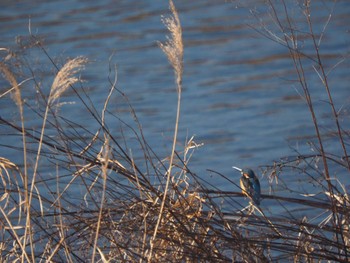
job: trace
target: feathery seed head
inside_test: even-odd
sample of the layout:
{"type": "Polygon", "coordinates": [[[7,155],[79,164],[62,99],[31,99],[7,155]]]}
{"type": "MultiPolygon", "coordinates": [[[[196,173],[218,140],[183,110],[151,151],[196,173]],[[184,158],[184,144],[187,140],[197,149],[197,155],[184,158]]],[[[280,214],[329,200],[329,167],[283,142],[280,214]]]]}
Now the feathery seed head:
{"type": "Polygon", "coordinates": [[[56,76],[53,82],[49,98],[49,104],[51,104],[61,96],[64,91],[65,91],[72,85],[79,81],[79,79],[76,75],[82,70],[87,62],[87,58],[82,57],[78,57],[68,61],[59,71],[56,76]]]}

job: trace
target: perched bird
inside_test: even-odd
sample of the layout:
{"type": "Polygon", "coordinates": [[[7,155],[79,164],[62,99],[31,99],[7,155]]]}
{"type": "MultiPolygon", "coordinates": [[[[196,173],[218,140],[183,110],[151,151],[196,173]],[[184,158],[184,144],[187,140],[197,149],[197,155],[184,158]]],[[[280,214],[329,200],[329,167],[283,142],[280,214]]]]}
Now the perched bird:
{"type": "MultiPolygon", "coordinates": [[[[259,180],[255,174],[254,171],[248,168],[242,169],[233,166],[233,168],[239,171],[242,175],[240,179],[240,186],[242,190],[242,193],[247,196],[253,201],[256,206],[249,205],[250,208],[253,208],[252,212],[253,212],[255,208],[267,221],[275,232],[281,237],[283,236],[282,234],[271,221],[267,218],[265,214],[259,206],[260,204],[261,191],[260,184],[259,180]]],[[[240,211],[242,211],[246,209],[246,208],[242,210],[240,211]]]]}
{"type": "Polygon", "coordinates": [[[240,186],[242,190],[242,193],[249,197],[256,205],[260,205],[260,201],[261,191],[259,179],[258,179],[253,170],[249,169],[250,168],[241,169],[237,167],[232,167],[235,169],[241,172],[242,175],[240,179],[240,186]]]}

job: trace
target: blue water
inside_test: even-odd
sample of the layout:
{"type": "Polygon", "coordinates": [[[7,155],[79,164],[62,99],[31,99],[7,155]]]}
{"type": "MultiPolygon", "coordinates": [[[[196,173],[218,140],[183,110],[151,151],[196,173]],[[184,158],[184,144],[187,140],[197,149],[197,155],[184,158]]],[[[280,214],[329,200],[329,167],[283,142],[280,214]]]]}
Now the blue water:
{"type": "MultiPolygon", "coordinates": [[[[302,91],[297,81],[293,64],[285,47],[263,36],[249,26],[261,31],[259,22],[251,16],[249,9],[256,9],[267,26],[281,38],[275,25],[270,21],[265,8],[258,2],[204,1],[176,1],[183,29],[183,36],[185,48],[183,86],[180,124],[177,150],[182,151],[185,139],[195,135],[196,143],[205,143],[194,154],[189,165],[191,170],[223,190],[240,190],[236,187],[212,177],[207,169],[215,170],[238,180],[239,175],[232,171],[231,166],[249,166],[258,171],[260,166],[270,165],[282,157],[295,154],[293,147],[306,154],[312,152],[306,138],[315,134],[310,114],[304,100],[299,95],[302,91]]],[[[177,97],[172,69],[156,42],[165,40],[168,33],[161,21],[161,16],[169,13],[167,1],[90,1],[76,0],[72,1],[0,1],[0,47],[16,48],[15,42],[26,44],[30,31],[41,39],[48,53],[58,65],[63,65],[66,59],[81,56],[89,58],[90,62],[82,74],[83,84],[98,112],[102,109],[109,88],[108,77],[109,63],[117,65],[118,77],[117,87],[126,94],[137,113],[146,139],[161,159],[170,154],[175,120],[177,97]]],[[[349,114],[350,96],[348,84],[350,80],[349,63],[350,39],[349,35],[350,7],[347,1],[338,1],[331,20],[322,39],[320,51],[325,58],[324,62],[328,70],[344,59],[329,75],[329,82],[344,131],[349,129],[349,114]]],[[[324,88],[310,63],[306,62],[306,70],[318,118],[324,132],[334,131],[334,124],[324,88]]],[[[99,128],[72,91],[67,91],[60,102],[76,102],[61,106],[60,114],[86,127],[92,134],[99,128]]],[[[28,50],[28,57],[35,58],[31,63],[33,68],[41,68],[42,74],[40,79],[48,91],[53,79],[54,68],[40,49],[28,50]]],[[[315,23],[315,34],[320,35],[327,20],[331,2],[315,5],[312,18],[315,23]]],[[[133,123],[126,104],[117,96],[112,99],[109,110],[129,123],[133,123]]],[[[19,121],[14,102],[7,96],[1,99],[1,116],[8,116],[19,121]]],[[[35,91],[32,83],[23,92],[24,98],[31,102],[35,102],[35,91]]],[[[337,139],[332,139],[327,145],[327,151],[340,155],[340,148],[337,139]]],[[[12,160],[18,158],[18,152],[1,147],[0,155],[12,160]]],[[[107,119],[110,129],[118,135],[120,128],[114,116],[108,115],[107,119]]],[[[39,128],[41,124],[33,114],[27,113],[26,118],[31,127],[39,128]]],[[[298,14],[298,6],[291,4],[291,15],[295,14],[295,24],[299,23],[305,18],[298,14]]],[[[308,41],[304,41],[305,34],[300,32],[300,45],[305,45],[304,50],[309,53],[313,50],[308,41]]],[[[264,191],[267,192],[268,180],[259,175],[264,191]]],[[[7,144],[10,139],[1,136],[1,145],[7,144]]],[[[1,80],[1,90],[5,91],[7,87],[1,80]]],[[[138,159],[138,154],[135,149],[132,154],[138,159]]],[[[136,143],[132,140],[127,143],[131,146],[136,143]]],[[[17,143],[21,146],[19,139],[13,139],[17,143]]]]}

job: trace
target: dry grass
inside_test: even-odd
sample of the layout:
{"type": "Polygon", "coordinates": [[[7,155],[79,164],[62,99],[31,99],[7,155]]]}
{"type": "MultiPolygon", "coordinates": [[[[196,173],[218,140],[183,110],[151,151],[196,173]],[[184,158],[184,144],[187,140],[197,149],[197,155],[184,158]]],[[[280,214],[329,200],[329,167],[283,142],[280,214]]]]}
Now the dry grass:
{"type": "MultiPolygon", "coordinates": [[[[312,155],[298,154],[262,168],[264,179],[270,180],[272,189],[277,186],[289,193],[288,197],[271,193],[262,195],[263,200],[261,208],[250,206],[246,209],[241,205],[247,203],[242,192],[223,192],[189,169],[191,157],[200,145],[190,138],[181,149],[176,149],[182,86],[183,58],[182,33],[178,14],[172,1],[170,3],[171,17],[162,19],[171,34],[166,43],[160,45],[174,69],[178,103],[172,149],[168,156],[161,158],[148,146],[136,114],[124,93],[116,88],[116,70],[110,73],[115,75],[100,116],[88,106],[86,112],[96,124],[97,131],[88,131],[76,122],[71,122],[57,113],[57,102],[65,91],[81,81],[79,75],[88,59],[79,57],[68,61],[57,73],[48,96],[43,96],[42,104],[45,110],[40,116],[41,129],[31,129],[25,126],[25,119],[21,116],[21,126],[1,116],[0,125],[22,135],[24,156],[29,155],[32,160],[30,167],[23,166],[0,156],[0,262],[145,262],[269,262],[286,261],[303,262],[326,261],[349,262],[350,224],[349,198],[343,183],[330,178],[325,165],[348,171],[349,166],[343,152],[337,157],[320,148],[312,155]],[[128,132],[139,142],[139,148],[131,149],[127,146],[126,137],[115,137],[108,127],[107,118],[110,99],[115,93],[129,105],[131,117],[136,123],[136,129],[117,118],[123,128],[122,135],[128,132]],[[283,176],[292,174],[300,182],[312,184],[323,196],[304,195],[284,183],[283,176]],[[134,160],[132,153],[140,150],[143,155],[143,160],[134,160]],[[263,204],[273,202],[273,212],[263,204]],[[314,211],[312,216],[308,213],[301,217],[304,211],[314,211]],[[50,136],[45,135],[50,124],[50,136]],[[88,134],[82,138],[81,133],[88,134]]],[[[312,98],[303,74],[303,58],[295,43],[287,44],[290,39],[281,39],[288,47],[306,97],[312,98]]],[[[23,106],[15,74],[10,70],[11,60],[7,59],[7,64],[0,64],[0,69],[14,90],[16,104],[23,106]]],[[[227,184],[238,185],[228,177],[216,171],[208,171],[227,184]]],[[[337,131],[341,144],[349,137],[340,127],[337,131]]],[[[322,143],[325,139],[317,130],[317,118],[315,124],[317,141],[322,143]]],[[[41,43],[35,39],[35,43],[47,54],[41,43]]],[[[31,80],[43,92],[35,77],[31,80]]],[[[312,100],[306,100],[312,114],[312,100]]],[[[85,106],[84,96],[78,96],[85,106]]],[[[286,27],[281,25],[281,29],[291,28],[292,24],[286,27]]]]}
{"type": "MultiPolygon", "coordinates": [[[[4,76],[12,86],[9,90],[13,93],[12,97],[17,106],[18,107],[21,121],[21,129],[23,145],[23,158],[24,170],[22,178],[23,179],[24,197],[25,208],[27,213],[27,221],[25,229],[25,234],[23,239],[22,252],[22,261],[25,257],[28,261],[28,256],[24,248],[25,247],[26,235],[28,229],[30,229],[30,222],[29,218],[30,212],[30,203],[29,196],[30,198],[28,182],[27,163],[27,146],[25,132],[25,123],[23,105],[20,88],[15,76],[12,72],[4,63],[0,62],[0,69],[4,76]]],[[[15,235],[17,241],[19,241],[18,237],[15,235]]],[[[33,246],[31,246],[32,252],[33,255],[33,246]]],[[[22,208],[20,205],[20,212],[22,208]]],[[[32,256],[32,261],[34,258],[32,256]]]]}
{"type": "Polygon", "coordinates": [[[16,79],[14,75],[11,71],[4,63],[0,62],[0,70],[3,74],[3,75],[8,81],[12,86],[13,87],[9,89],[12,90],[13,90],[13,96],[12,96],[15,102],[19,108],[22,107],[21,93],[16,79]]]}
{"type": "Polygon", "coordinates": [[[77,75],[85,66],[88,61],[86,58],[82,57],[77,57],[68,61],[58,72],[54,80],[52,85],[51,90],[48,101],[48,103],[51,107],[53,103],[70,87],[75,84],[80,80],[77,76],[77,75]]]}
{"type": "Polygon", "coordinates": [[[176,9],[174,3],[170,0],[170,8],[172,15],[171,17],[167,17],[163,18],[163,22],[171,34],[171,37],[168,37],[166,43],[159,43],[160,47],[167,56],[169,61],[174,69],[177,84],[177,88],[180,89],[182,81],[183,65],[183,56],[184,50],[182,38],[182,30],[179,17],[176,9]]]}
{"type": "Polygon", "coordinates": [[[177,108],[175,126],[173,140],[172,150],[170,158],[169,167],[166,174],[167,178],[160,208],[157,222],[154,231],[153,235],[150,241],[150,250],[148,256],[148,262],[152,261],[153,255],[153,248],[156,241],[156,237],[158,233],[158,229],[161,224],[164,211],[164,207],[167,197],[169,185],[172,174],[173,163],[174,159],[177,141],[178,127],[180,119],[181,94],[182,90],[183,57],[183,52],[182,31],[180,22],[177,11],[172,1],[170,0],[170,9],[172,13],[172,16],[168,18],[164,18],[163,22],[171,33],[171,38],[168,38],[167,44],[159,44],[164,53],[167,55],[168,59],[174,70],[175,74],[176,84],[178,97],[177,102],[177,108]]]}

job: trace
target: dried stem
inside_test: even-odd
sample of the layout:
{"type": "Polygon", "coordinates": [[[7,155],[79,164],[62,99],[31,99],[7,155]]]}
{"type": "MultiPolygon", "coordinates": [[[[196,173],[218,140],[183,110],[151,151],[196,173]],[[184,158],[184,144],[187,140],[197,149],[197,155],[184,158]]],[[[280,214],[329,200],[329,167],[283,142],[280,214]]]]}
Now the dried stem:
{"type": "Polygon", "coordinates": [[[165,54],[167,55],[168,59],[174,70],[178,97],[177,102],[177,109],[175,125],[173,140],[172,150],[169,163],[169,167],[166,174],[167,178],[165,188],[157,222],[155,228],[153,235],[150,241],[150,249],[148,257],[148,262],[151,262],[153,248],[159,226],[162,219],[164,206],[167,196],[168,189],[170,181],[171,175],[177,140],[178,128],[180,117],[181,96],[182,86],[183,60],[183,49],[182,34],[182,30],[178,14],[173,2],[170,0],[169,2],[171,13],[172,11],[172,17],[164,18],[163,22],[170,32],[171,36],[165,44],[159,43],[159,45],[165,54]]]}

